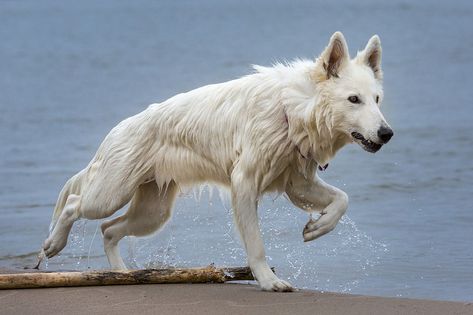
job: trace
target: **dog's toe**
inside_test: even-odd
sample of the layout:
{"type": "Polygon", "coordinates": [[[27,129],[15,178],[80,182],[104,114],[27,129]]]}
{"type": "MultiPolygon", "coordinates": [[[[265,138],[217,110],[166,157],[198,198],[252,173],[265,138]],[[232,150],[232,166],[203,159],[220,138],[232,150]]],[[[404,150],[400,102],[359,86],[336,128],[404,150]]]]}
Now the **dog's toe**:
{"type": "Polygon", "coordinates": [[[266,283],[260,283],[261,288],[265,291],[284,292],[290,292],[294,291],[294,289],[291,284],[283,280],[277,278],[273,280],[265,282],[266,283]]]}
{"type": "Polygon", "coordinates": [[[56,242],[53,240],[55,239],[49,238],[44,242],[43,247],[44,253],[47,258],[51,258],[58,254],[65,246],[66,244],[56,242]]]}
{"type": "Polygon", "coordinates": [[[45,240],[43,244],[43,249],[45,253],[50,247],[51,245],[51,238],[50,240],[49,238],[45,240]]]}
{"type": "Polygon", "coordinates": [[[280,292],[290,292],[294,291],[294,289],[291,284],[283,280],[280,280],[273,284],[273,291],[280,292]]]}
{"type": "Polygon", "coordinates": [[[310,231],[304,231],[303,235],[304,241],[305,242],[311,241],[321,236],[326,234],[331,231],[331,229],[326,227],[324,227],[310,231]]]}
{"type": "Polygon", "coordinates": [[[55,255],[57,251],[53,248],[50,247],[48,250],[45,250],[45,254],[47,258],[52,258],[54,255],[55,257],[55,255]]]}
{"type": "Polygon", "coordinates": [[[304,242],[312,241],[313,240],[321,236],[326,234],[332,230],[336,226],[332,224],[324,224],[318,220],[316,221],[309,221],[304,228],[303,233],[304,242]]]}

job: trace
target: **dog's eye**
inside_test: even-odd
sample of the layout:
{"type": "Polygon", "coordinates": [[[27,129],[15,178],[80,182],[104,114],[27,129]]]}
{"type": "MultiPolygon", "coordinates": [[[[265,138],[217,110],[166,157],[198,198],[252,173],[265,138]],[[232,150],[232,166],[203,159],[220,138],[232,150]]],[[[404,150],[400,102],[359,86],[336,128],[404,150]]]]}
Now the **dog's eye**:
{"type": "Polygon", "coordinates": [[[380,95],[376,96],[376,103],[379,103],[379,96],[380,95]]]}
{"type": "Polygon", "coordinates": [[[348,100],[352,103],[357,104],[361,102],[358,96],[354,95],[350,96],[349,95],[348,100]]]}

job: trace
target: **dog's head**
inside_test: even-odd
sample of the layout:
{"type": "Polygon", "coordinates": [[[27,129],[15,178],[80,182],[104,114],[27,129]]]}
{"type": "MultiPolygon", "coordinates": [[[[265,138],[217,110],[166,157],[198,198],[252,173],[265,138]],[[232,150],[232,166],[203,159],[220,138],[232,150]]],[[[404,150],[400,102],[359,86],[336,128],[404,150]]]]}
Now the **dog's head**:
{"type": "Polygon", "coordinates": [[[316,62],[315,79],[321,88],[321,95],[331,114],[331,124],[334,129],[360,145],[368,152],[376,152],[392,138],[393,132],[380,110],[380,106],[383,99],[381,59],[382,50],[379,37],[375,35],[371,38],[363,51],[359,52],[354,59],[350,59],[345,39],[341,32],[336,32],[332,36],[328,45],[316,62]]]}

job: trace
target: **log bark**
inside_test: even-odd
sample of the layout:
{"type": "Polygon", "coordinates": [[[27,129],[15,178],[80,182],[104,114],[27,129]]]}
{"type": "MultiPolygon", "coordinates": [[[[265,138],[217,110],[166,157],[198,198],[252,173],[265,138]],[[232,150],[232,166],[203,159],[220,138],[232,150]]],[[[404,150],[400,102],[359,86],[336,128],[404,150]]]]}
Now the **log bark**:
{"type": "Polygon", "coordinates": [[[42,288],[61,287],[88,286],[119,285],[143,284],[184,283],[204,283],[208,282],[219,283],[236,280],[254,280],[251,271],[249,267],[216,268],[212,266],[201,268],[188,268],[150,269],[123,271],[110,271],[106,270],[98,271],[72,272],[44,272],[9,274],[0,274],[0,289],[42,288]]]}

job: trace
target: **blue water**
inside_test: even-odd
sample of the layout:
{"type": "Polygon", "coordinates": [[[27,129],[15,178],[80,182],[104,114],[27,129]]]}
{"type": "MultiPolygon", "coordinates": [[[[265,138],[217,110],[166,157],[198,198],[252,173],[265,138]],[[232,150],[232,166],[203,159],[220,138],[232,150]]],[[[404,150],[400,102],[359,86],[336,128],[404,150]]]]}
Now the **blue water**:
{"type": "MultiPolygon", "coordinates": [[[[356,146],[348,146],[337,156],[323,176],[326,181],[342,188],[351,196],[348,214],[331,234],[308,244],[302,242],[301,231],[308,217],[281,197],[268,196],[259,207],[268,258],[278,274],[300,288],[388,296],[473,301],[473,134],[472,130],[473,104],[473,1],[370,1],[366,0],[326,2],[312,1],[82,1],[0,1],[0,267],[21,268],[34,265],[35,253],[46,236],[53,205],[64,182],[87,164],[106,133],[121,120],[173,95],[206,84],[228,80],[249,73],[251,63],[268,65],[275,61],[302,57],[311,58],[319,54],[334,31],[343,30],[353,54],[363,48],[370,35],[379,34],[383,44],[383,64],[385,75],[385,101],[382,110],[395,131],[394,139],[376,155],[368,154],[356,146]]],[[[234,228],[228,200],[217,191],[206,188],[197,202],[199,191],[191,191],[178,201],[174,217],[160,234],[142,239],[130,238],[122,242],[122,251],[130,267],[222,265],[245,265],[245,256],[234,228]]],[[[75,226],[68,245],[61,256],[48,261],[47,269],[107,268],[97,221],[88,221],[75,226]]]]}

